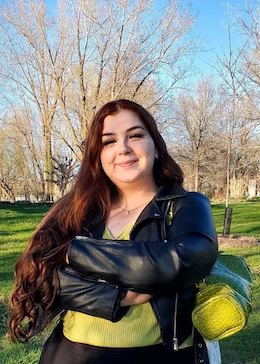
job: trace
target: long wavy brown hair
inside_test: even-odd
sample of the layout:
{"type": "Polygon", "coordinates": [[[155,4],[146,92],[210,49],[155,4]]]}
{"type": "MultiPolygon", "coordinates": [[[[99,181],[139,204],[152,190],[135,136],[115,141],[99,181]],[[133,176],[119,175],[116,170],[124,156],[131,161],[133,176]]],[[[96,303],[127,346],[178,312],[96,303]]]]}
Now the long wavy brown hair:
{"type": "Polygon", "coordinates": [[[103,127],[103,122],[106,116],[118,113],[122,109],[130,110],[137,114],[149,132],[155,144],[158,156],[154,163],[154,178],[157,186],[171,184],[175,181],[182,185],[183,181],[183,172],[168,153],[165,142],[158,131],[154,119],[148,111],[138,104],[132,101],[122,99],[109,102],[99,109],[92,122],[85,143],[85,150],[79,173],[71,191],[54,204],[35,231],[28,246],[19,259],[15,268],[15,283],[13,292],[10,299],[10,309],[9,332],[11,340],[25,342],[30,339],[36,325],[40,310],[51,311],[57,293],[54,284],[56,268],[64,263],[68,243],[71,238],[82,231],[82,226],[89,229],[98,221],[105,220],[109,213],[112,201],[117,197],[117,189],[103,171],[100,160],[100,154],[102,147],[101,139],[103,127]]]}

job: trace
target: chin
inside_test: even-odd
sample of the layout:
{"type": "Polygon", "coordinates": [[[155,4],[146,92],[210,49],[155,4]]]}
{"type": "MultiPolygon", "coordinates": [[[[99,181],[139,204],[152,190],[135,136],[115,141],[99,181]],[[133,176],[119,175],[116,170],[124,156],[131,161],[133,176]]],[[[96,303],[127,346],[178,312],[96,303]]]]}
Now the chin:
{"type": "Polygon", "coordinates": [[[140,182],[140,180],[138,179],[134,179],[128,178],[126,179],[118,179],[115,181],[113,182],[117,185],[118,184],[128,184],[140,182]]]}
{"type": "Polygon", "coordinates": [[[140,176],[124,176],[124,178],[118,178],[112,182],[116,185],[124,185],[129,184],[127,185],[134,184],[147,184],[147,177],[142,176],[138,175],[140,176]]]}

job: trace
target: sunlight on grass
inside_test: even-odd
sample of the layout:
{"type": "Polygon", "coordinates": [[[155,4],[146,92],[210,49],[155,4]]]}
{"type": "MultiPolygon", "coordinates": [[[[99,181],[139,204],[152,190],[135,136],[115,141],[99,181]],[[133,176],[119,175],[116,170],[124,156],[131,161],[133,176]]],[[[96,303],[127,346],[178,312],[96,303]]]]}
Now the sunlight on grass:
{"type": "MultiPolygon", "coordinates": [[[[34,364],[38,363],[42,345],[51,330],[49,329],[26,345],[22,344],[10,344],[7,340],[5,336],[7,325],[6,321],[7,317],[6,308],[8,298],[12,285],[14,265],[22,251],[25,247],[34,230],[44,214],[48,211],[50,205],[13,205],[9,204],[5,206],[0,204],[0,307],[0,364],[34,364]]],[[[254,304],[254,308],[249,320],[247,328],[237,335],[221,342],[223,364],[255,364],[259,363],[260,351],[260,332],[259,328],[260,324],[260,249],[258,245],[253,247],[241,248],[242,247],[224,249],[227,253],[244,256],[252,270],[254,281],[253,300],[254,304]]],[[[260,204],[256,202],[231,205],[233,206],[232,234],[252,235],[260,238],[260,204]]],[[[224,204],[213,204],[213,213],[218,233],[222,233],[222,225],[224,214],[224,204]]]]}
{"type": "MultiPolygon", "coordinates": [[[[237,234],[253,236],[260,238],[260,223],[259,225],[260,217],[260,202],[242,202],[244,203],[233,204],[229,205],[232,207],[232,215],[231,234],[237,234]]],[[[221,235],[223,228],[223,224],[225,207],[224,204],[217,204],[213,203],[212,206],[213,210],[213,214],[216,226],[217,232],[221,235]]]]}

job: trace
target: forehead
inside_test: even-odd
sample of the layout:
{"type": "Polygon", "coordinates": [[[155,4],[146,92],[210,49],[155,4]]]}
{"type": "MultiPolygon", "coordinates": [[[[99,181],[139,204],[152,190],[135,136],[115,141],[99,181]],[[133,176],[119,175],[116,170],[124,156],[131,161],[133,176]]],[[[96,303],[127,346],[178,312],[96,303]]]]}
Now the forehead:
{"type": "Polygon", "coordinates": [[[141,120],[139,116],[135,113],[129,110],[120,110],[118,113],[105,117],[103,125],[103,133],[118,133],[126,131],[131,128],[136,126],[140,126],[146,130],[144,123],[141,120]]]}

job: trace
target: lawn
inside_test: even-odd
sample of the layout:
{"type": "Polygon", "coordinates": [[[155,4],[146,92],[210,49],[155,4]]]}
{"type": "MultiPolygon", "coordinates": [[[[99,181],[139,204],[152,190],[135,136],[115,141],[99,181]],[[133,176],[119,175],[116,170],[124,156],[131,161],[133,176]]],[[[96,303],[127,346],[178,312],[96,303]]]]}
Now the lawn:
{"type": "MultiPolygon", "coordinates": [[[[10,344],[5,337],[6,329],[6,305],[9,293],[12,285],[13,271],[14,264],[27,242],[33,231],[42,217],[49,209],[49,205],[45,204],[32,205],[16,204],[1,204],[0,209],[0,319],[0,363],[9,364],[33,364],[38,362],[42,344],[49,332],[46,332],[34,339],[28,344],[10,344]]],[[[221,344],[222,350],[223,364],[255,364],[260,363],[260,308],[259,304],[260,300],[260,250],[259,245],[245,248],[225,248],[225,251],[245,257],[252,271],[254,279],[254,308],[249,321],[247,328],[239,334],[231,338],[224,340],[221,344]]],[[[231,234],[239,234],[260,237],[260,203],[254,202],[247,202],[233,205],[233,216],[231,234]]],[[[222,231],[222,222],[224,214],[224,205],[220,204],[213,204],[213,212],[218,234],[222,231]]]]}
{"type": "MultiPolygon", "coordinates": [[[[232,209],[232,220],[231,229],[230,233],[232,234],[252,236],[260,238],[260,202],[244,202],[242,203],[231,203],[230,206],[232,209]]],[[[216,224],[217,233],[221,234],[223,230],[223,221],[224,217],[225,205],[218,203],[212,203],[214,219],[216,224]]]]}

